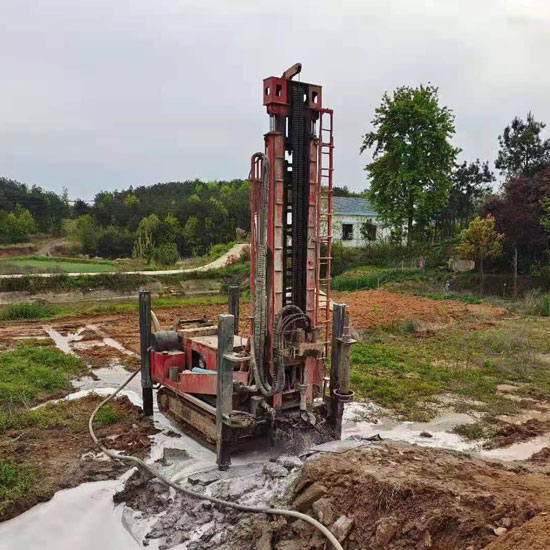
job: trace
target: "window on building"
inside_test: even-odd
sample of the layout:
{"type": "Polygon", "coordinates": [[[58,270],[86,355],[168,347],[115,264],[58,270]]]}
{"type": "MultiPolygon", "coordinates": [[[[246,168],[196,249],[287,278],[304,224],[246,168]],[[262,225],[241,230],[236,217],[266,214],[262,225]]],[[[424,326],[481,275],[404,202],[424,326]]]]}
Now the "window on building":
{"type": "Polygon", "coordinates": [[[348,224],[344,223],[343,225],[342,223],[342,239],[345,240],[353,240],[353,224],[348,224]]]}

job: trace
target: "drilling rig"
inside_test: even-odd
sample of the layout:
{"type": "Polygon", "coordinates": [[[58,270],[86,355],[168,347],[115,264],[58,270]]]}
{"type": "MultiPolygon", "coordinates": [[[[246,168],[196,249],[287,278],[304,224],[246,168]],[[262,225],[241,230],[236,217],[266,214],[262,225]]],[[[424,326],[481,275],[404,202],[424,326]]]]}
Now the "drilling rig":
{"type": "Polygon", "coordinates": [[[294,80],[301,70],[301,64],[296,64],[278,77],[270,77],[263,80],[263,103],[269,116],[269,131],[264,135],[265,151],[252,155],[250,175],[251,194],[250,271],[251,314],[239,332],[239,287],[229,287],[229,312],[218,317],[217,324],[205,318],[178,320],[170,330],[161,331],[151,307],[150,293],[140,292],[140,330],[144,413],[153,414],[152,386],[158,384],[157,401],[159,410],[179,422],[185,431],[216,451],[218,468],[228,469],[233,449],[249,441],[264,438],[294,447],[297,441],[316,443],[341,437],[344,404],[354,398],[349,388],[350,346],[349,324],[345,304],[332,304],[330,290],[333,157],[333,110],[323,107],[321,86],[294,80]],[[330,356],[330,376],[325,375],[330,356]]]}

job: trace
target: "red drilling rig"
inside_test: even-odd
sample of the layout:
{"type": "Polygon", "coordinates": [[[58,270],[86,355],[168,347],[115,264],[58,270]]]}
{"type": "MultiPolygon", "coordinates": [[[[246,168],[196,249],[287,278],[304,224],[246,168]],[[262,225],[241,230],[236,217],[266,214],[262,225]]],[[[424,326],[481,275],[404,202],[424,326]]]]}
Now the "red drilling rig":
{"type": "Polygon", "coordinates": [[[239,288],[229,288],[229,313],[219,316],[217,325],[205,319],[180,320],[169,331],[161,331],[155,316],[151,314],[149,292],[140,292],[140,326],[144,412],[149,415],[153,412],[152,385],[159,384],[157,399],[159,410],[179,421],[188,432],[216,450],[219,469],[227,469],[232,449],[246,441],[267,436],[273,441],[283,441],[295,448],[297,441],[317,442],[340,438],[344,403],[354,398],[349,386],[349,351],[352,344],[345,305],[331,303],[330,287],[333,160],[333,111],[322,106],[322,87],[292,79],[301,71],[301,64],[296,64],[279,76],[263,80],[263,101],[270,119],[270,130],[265,136],[265,152],[252,155],[250,176],[251,188],[250,274],[251,312],[245,336],[239,332],[239,288]],[[330,353],[331,360],[330,378],[326,377],[326,363],[330,353]]]}

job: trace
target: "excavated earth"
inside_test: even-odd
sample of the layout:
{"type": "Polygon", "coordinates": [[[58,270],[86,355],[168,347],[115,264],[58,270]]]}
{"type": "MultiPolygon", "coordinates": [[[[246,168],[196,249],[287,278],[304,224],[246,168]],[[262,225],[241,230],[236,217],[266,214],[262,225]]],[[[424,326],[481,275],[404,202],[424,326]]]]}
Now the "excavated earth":
{"type": "MultiPolygon", "coordinates": [[[[463,453],[418,447],[413,445],[382,442],[340,453],[325,453],[308,460],[292,490],[294,507],[316,517],[343,537],[343,545],[346,550],[411,549],[465,550],[530,550],[550,548],[550,476],[550,460],[506,464],[480,460],[463,453]]],[[[276,521],[258,517],[245,520],[233,531],[223,550],[247,550],[255,548],[282,550],[324,549],[324,541],[310,526],[301,521],[288,521],[279,517],[276,521]]]]}

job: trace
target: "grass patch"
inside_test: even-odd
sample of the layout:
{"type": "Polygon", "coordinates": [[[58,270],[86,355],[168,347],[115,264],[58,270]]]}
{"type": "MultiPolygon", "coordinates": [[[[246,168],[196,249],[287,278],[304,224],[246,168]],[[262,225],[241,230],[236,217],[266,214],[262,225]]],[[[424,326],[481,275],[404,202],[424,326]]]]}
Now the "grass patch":
{"type": "Polygon", "coordinates": [[[112,262],[101,260],[90,260],[81,258],[59,257],[26,256],[24,257],[14,257],[0,261],[0,272],[9,274],[56,273],[68,273],[72,272],[93,273],[114,272],[116,269],[112,262]]]}
{"type": "Polygon", "coordinates": [[[0,517],[9,513],[12,508],[25,499],[28,493],[32,490],[36,483],[37,479],[33,468],[24,464],[18,464],[9,459],[0,459],[0,517]]]}
{"type": "MultiPolygon", "coordinates": [[[[6,321],[32,319],[68,318],[72,316],[85,315],[119,314],[139,310],[139,303],[137,298],[131,302],[113,302],[67,305],[59,306],[47,306],[31,303],[11,305],[0,310],[0,321],[6,321]]],[[[184,298],[157,298],[152,300],[152,307],[156,309],[168,307],[187,307],[226,304],[228,300],[227,295],[215,295],[211,296],[184,298]]]]}
{"type": "Polygon", "coordinates": [[[370,399],[383,406],[392,408],[408,417],[415,416],[420,408],[430,412],[437,394],[453,394],[467,399],[462,407],[494,414],[512,414],[521,409],[521,404],[497,393],[497,384],[520,382],[525,385],[525,392],[533,389],[550,396],[550,370],[541,355],[549,352],[548,323],[541,319],[507,320],[504,326],[482,330],[464,330],[456,326],[439,330],[433,337],[416,337],[411,333],[414,327],[404,326],[388,327],[367,333],[364,341],[355,344],[352,349],[351,366],[351,383],[360,398],[370,399]]]}
{"type": "Polygon", "coordinates": [[[478,440],[483,439],[487,436],[485,428],[482,422],[476,422],[475,423],[463,424],[458,425],[453,428],[453,432],[470,441],[478,440]]]}
{"type": "Polygon", "coordinates": [[[120,420],[121,416],[119,412],[110,404],[105,404],[97,413],[94,419],[97,426],[106,426],[114,424],[120,420]]]}
{"type": "Polygon", "coordinates": [[[538,297],[533,305],[532,311],[536,315],[544,317],[550,317],[550,293],[546,293],[538,297]]]}
{"type": "Polygon", "coordinates": [[[52,318],[61,310],[58,308],[53,306],[30,302],[28,303],[18,303],[9,305],[0,310],[0,321],[15,320],[36,319],[34,320],[52,318]]]}
{"type": "Polygon", "coordinates": [[[364,266],[343,273],[334,278],[331,283],[331,288],[336,291],[351,291],[377,288],[383,284],[391,282],[397,282],[409,280],[421,280],[425,275],[422,271],[416,268],[378,268],[370,266],[364,266]]]}
{"type": "Polygon", "coordinates": [[[81,359],[71,355],[67,355],[56,349],[41,347],[37,348],[23,344],[12,350],[0,354],[0,407],[5,411],[18,407],[29,405],[41,400],[64,393],[72,388],[71,377],[85,371],[85,364],[81,359]]]}

